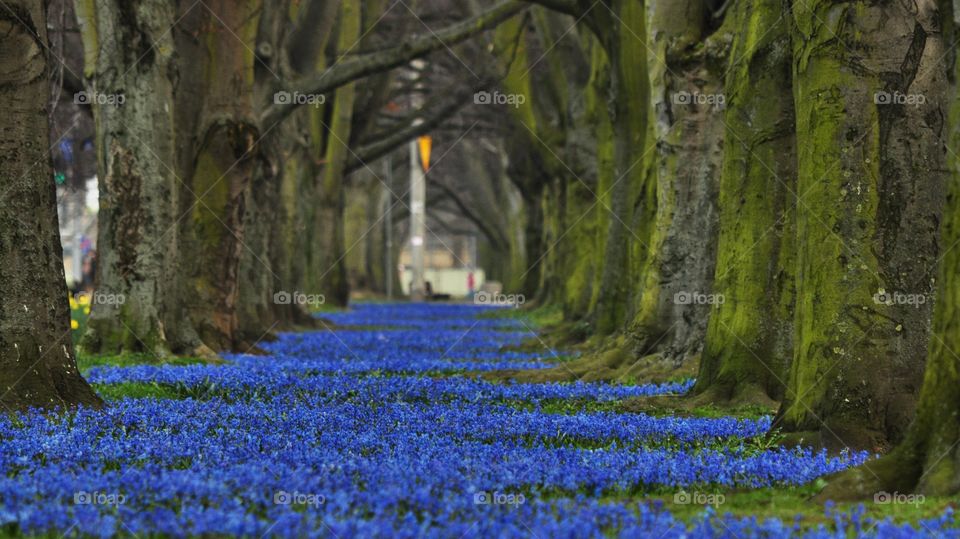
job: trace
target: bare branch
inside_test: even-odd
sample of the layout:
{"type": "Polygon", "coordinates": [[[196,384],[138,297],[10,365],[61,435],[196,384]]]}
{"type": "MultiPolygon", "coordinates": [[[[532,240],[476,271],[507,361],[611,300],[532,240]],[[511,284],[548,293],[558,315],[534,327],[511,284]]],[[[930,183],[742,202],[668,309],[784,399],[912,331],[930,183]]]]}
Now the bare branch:
{"type": "Polygon", "coordinates": [[[422,122],[408,121],[406,127],[393,131],[390,135],[384,136],[375,135],[371,137],[375,141],[361,147],[351,156],[346,165],[346,172],[351,172],[379,158],[412,139],[428,133],[440,125],[470,101],[473,93],[468,94],[462,94],[444,104],[416,114],[417,118],[422,122]]]}
{"type": "MultiPolygon", "coordinates": [[[[283,85],[287,91],[303,94],[322,94],[348,83],[375,73],[398,67],[413,59],[465,40],[478,33],[494,27],[526,8],[525,3],[514,0],[507,0],[480,14],[467,20],[429,34],[417,37],[395,48],[343,60],[323,72],[283,85]]],[[[271,104],[266,107],[261,117],[262,125],[272,125],[286,117],[297,106],[293,102],[271,104]]]]}

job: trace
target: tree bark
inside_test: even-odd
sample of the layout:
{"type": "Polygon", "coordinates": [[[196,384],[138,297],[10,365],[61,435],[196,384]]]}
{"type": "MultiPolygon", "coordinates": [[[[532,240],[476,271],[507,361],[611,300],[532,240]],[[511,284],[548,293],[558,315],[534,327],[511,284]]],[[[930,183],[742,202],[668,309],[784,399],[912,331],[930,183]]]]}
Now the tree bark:
{"type": "Polygon", "coordinates": [[[723,302],[713,306],[694,392],[700,400],[716,403],[759,403],[771,406],[782,398],[792,353],[796,183],[795,130],[791,80],[791,63],[787,8],[781,0],[764,0],[760,2],[736,2],[729,12],[734,38],[725,87],[726,110],[722,119],[727,129],[720,185],[720,231],[713,293],[723,302]]]}
{"type": "Polygon", "coordinates": [[[656,186],[655,196],[647,195],[639,197],[635,220],[637,230],[650,230],[645,244],[636,241],[637,261],[632,270],[639,282],[632,309],[633,315],[626,330],[626,353],[617,375],[640,379],[663,376],[679,368],[691,370],[702,346],[711,305],[698,301],[711,295],[716,249],[718,180],[725,138],[721,106],[716,104],[722,93],[721,67],[727,55],[729,32],[724,28],[710,36],[706,6],[699,2],[682,1],[666,2],[657,0],[650,6],[649,55],[652,108],[649,122],[652,134],[646,148],[647,164],[656,186]],[[706,102],[682,98],[686,96],[702,96],[706,102]]]}
{"type": "MultiPolygon", "coordinates": [[[[319,241],[313,247],[318,252],[317,265],[311,269],[316,275],[316,286],[310,292],[323,294],[328,304],[345,307],[349,299],[349,285],[347,280],[344,229],[344,184],[347,162],[352,154],[349,145],[357,83],[352,82],[336,89],[331,110],[331,122],[328,128],[322,169],[319,173],[317,191],[318,195],[317,220],[314,224],[319,241]]],[[[346,54],[360,36],[360,5],[352,0],[341,3],[339,30],[337,48],[338,54],[346,54]]]]}
{"type": "Polygon", "coordinates": [[[775,423],[786,431],[809,437],[827,447],[884,448],[902,437],[913,414],[926,356],[932,301],[918,302],[932,293],[931,275],[938,252],[937,233],[947,167],[939,134],[943,132],[947,108],[947,59],[938,7],[931,2],[908,6],[894,2],[867,6],[820,1],[793,4],[795,91],[798,163],[796,327],[795,351],[785,400],[775,423]],[[923,95],[923,104],[897,102],[918,95],[923,95]]]}
{"type": "Polygon", "coordinates": [[[194,11],[182,21],[187,31],[193,30],[203,38],[194,43],[183,43],[178,51],[181,56],[181,94],[185,100],[197,96],[197,101],[181,106],[177,129],[192,135],[191,144],[181,144],[179,159],[188,192],[180,206],[185,219],[181,228],[186,290],[185,304],[202,342],[213,349],[247,351],[251,343],[240,342],[238,328],[239,269],[241,252],[249,247],[244,242],[243,218],[247,209],[250,181],[261,161],[259,144],[262,134],[254,112],[255,80],[255,59],[251,51],[256,44],[262,0],[245,0],[241,2],[219,0],[208,4],[208,9],[194,11]]]}
{"type": "Polygon", "coordinates": [[[191,352],[201,344],[177,308],[180,291],[175,287],[179,252],[176,208],[180,194],[180,180],[176,167],[176,148],[180,139],[175,120],[173,37],[169,31],[177,15],[168,1],[148,0],[133,5],[128,2],[76,2],[87,59],[85,74],[92,84],[85,100],[92,105],[97,127],[95,145],[98,157],[99,191],[97,291],[119,300],[94,304],[80,348],[87,353],[145,352],[163,356],[173,352],[191,352]]]}
{"type": "Polygon", "coordinates": [[[616,13],[617,22],[600,39],[605,42],[610,62],[610,85],[608,102],[613,138],[613,182],[609,190],[609,208],[606,202],[601,202],[606,212],[601,214],[607,221],[605,248],[597,299],[592,314],[595,332],[604,336],[622,328],[627,317],[628,305],[623,299],[629,297],[634,290],[630,273],[630,245],[633,240],[648,245],[653,231],[648,227],[632,230],[633,208],[629,202],[635,196],[648,190],[645,182],[650,179],[641,167],[635,166],[638,160],[637,149],[645,147],[650,93],[647,64],[645,3],[629,0],[619,0],[612,3],[611,13],[616,13]]]}
{"type": "Polygon", "coordinates": [[[99,406],[102,402],[79,374],[72,342],[67,290],[65,281],[56,205],[56,192],[50,167],[48,109],[50,83],[46,54],[46,16],[44,3],[39,0],[12,0],[0,12],[0,48],[5,52],[0,58],[0,104],[4,113],[0,124],[0,280],[3,284],[3,296],[0,302],[0,404],[6,409],[84,405],[99,406]]]}
{"type": "MultiPolygon", "coordinates": [[[[946,204],[940,229],[941,243],[945,248],[938,261],[936,302],[934,307],[933,328],[916,416],[902,442],[886,456],[828,478],[828,486],[818,495],[822,499],[842,500],[874,497],[878,492],[899,493],[916,492],[936,496],[956,495],[960,490],[960,384],[960,362],[957,355],[960,350],[960,248],[960,167],[960,159],[949,148],[960,143],[960,104],[956,99],[956,76],[959,68],[954,51],[944,58],[937,53],[926,57],[949,63],[947,67],[955,76],[948,78],[948,97],[941,104],[949,104],[949,129],[943,135],[943,144],[929,150],[947,150],[950,174],[946,190],[946,204]]],[[[949,2],[939,2],[939,21],[943,43],[953,43],[956,38],[956,16],[949,2]]],[[[945,73],[944,66],[936,65],[935,69],[942,77],[945,73]]],[[[934,29],[938,26],[924,24],[926,29],[934,29]]]]}

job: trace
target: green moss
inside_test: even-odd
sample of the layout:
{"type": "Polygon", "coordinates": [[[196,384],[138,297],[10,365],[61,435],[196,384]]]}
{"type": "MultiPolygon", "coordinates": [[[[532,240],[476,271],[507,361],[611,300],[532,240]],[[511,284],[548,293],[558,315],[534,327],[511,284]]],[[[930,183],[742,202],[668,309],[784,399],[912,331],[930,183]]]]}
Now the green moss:
{"type": "Polygon", "coordinates": [[[769,0],[735,3],[730,14],[734,37],[725,84],[726,109],[723,118],[728,129],[719,189],[720,229],[713,291],[727,300],[712,309],[695,394],[711,394],[721,400],[733,400],[751,393],[765,394],[765,399],[778,399],[783,394],[789,361],[792,355],[793,255],[795,171],[793,102],[791,96],[789,34],[781,3],[769,0]]]}

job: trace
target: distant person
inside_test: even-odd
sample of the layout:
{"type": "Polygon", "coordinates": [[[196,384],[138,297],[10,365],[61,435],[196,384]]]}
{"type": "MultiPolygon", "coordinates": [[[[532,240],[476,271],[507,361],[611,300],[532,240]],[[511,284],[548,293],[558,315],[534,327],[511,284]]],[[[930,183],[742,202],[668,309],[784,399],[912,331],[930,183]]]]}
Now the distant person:
{"type": "Polygon", "coordinates": [[[475,281],[474,272],[470,271],[467,277],[468,297],[472,297],[474,293],[475,287],[475,281]]]}
{"type": "Polygon", "coordinates": [[[433,293],[432,286],[431,282],[427,281],[425,281],[424,288],[425,298],[429,300],[433,298],[433,293]]]}

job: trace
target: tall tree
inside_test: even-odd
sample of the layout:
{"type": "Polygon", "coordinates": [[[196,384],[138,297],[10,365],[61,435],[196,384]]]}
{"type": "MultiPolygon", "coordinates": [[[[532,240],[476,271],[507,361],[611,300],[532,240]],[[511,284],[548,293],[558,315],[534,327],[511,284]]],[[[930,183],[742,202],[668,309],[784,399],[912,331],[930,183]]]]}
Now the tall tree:
{"type": "MultiPolygon", "coordinates": [[[[956,98],[956,74],[960,69],[955,52],[949,52],[944,59],[937,55],[931,57],[948,63],[947,70],[936,69],[949,83],[947,96],[952,99],[937,103],[939,110],[948,110],[949,128],[942,131],[943,141],[927,150],[931,152],[945,151],[950,172],[945,191],[946,204],[940,229],[940,242],[944,249],[938,260],[936,284],[937,290],[930,341],[916,415],[904,439],[893,451],[881,458],[828,478],[828,485],[819,498],[838,500],[872,497],[879,492],[919,492],[929,495],[956,495],[960,490],[960,248],[960,159],[954,150],[960,140],[960,103],[956,98]]],[[[939,31],[944,43],[953,43],[957,35],[953,6],[948,2],[939,2],[939,13],[929,11],[922,27],[928,31],[939,31]]],[[[892,399],[887,405],[896,405],[892,399]]]]}
{"type": "Polygon", "coordinates": [[[733,33],[727,24],[717,30],[715,17],[708,2],[649,0],[648,60],[651,91],[650,136],[643,154],[645,166],[657,191],[638,195],[634,221],[638,227],[652,229],[646,244],[636,241],[633,272],[639,280],[623,345],[612,353],[614,376],[641,378],[664,376],[679,369],[690,372],[701,349],[711,305],[701,299],[712,297],[713,268],[716,255],[718,178],[725,145],[725,128],[722,119],[724,101],[722,69],[733,33]]]}
{"type": "Polygon", "coordinates": [[[750,402],[771,405],[782,398],[792,353],[794,216],[796,163],[794,152],[795,131],[791,79],[790,39],[786,6],[781,0],[765,0],[758,2],[736,1],[729,12],[734,38],[724,86],[725,110],[722,122],[727,128],[719,197],[720,229],[714,285],[715,297],[724,299],[712,308],[694,392],[700,401],[745,403],[750,402]]]}
{"type": "MultiPolygon", "coordinates": [[[[505,1],[471,18],[413,39],[412,44],[359,54],[319,72],[293,73],[290,80],[274,72],[269,92],[258,86],[256,72],[272,53],[282,65],[291,47],[325,42],[333,24],[322,16],[329,2],[309,2],[294,20],[303,28],[272,41],[274,26],[266,25],[258,36],[259,19],[265,13],[262,1],[195,4],[144,0],[132,3],[80,2],[77,7],[86,50],[86,74],[97,94],[125,96],[123,106],[92,101],[98,122],[97,147],[101,171],[101,207],[105,209],[97,244],[102,256],[98,279],[100,289],[128,298],[123,305],[95,305],[83,348],[90,352],[147,351],[160,355],[172,352],[212,356],[215,350],[236,348],[245,351],[256,337],[272,327],[268,316],[258,332],[255,319],[270,296],[269,286],[297,292],[308,272],[281,259],[298,245],[244,257],[252,249],[243,239],[250,203],[279,204],[299,212],[278,221],[284,230],[310,229],[315,218],[292,185],[304,185],[300,167],[309,167],[318,154],[305,156],[272,146],[263,138],[296,108],[293,103],[273,102],[274,92],[291,90],[315,96],[463,40],[495,26],[524,8],[522,3],[505,1]],[[260,309],[239,310],[241,270],[248,285],[263,289],[241,297],[257,298],[260,309]],[[283,178],[279,196],[262,191],[265,185],[253,179],[283,178]],[[289,164],[275,159],[293,157],[289,164]]],[[[279,132],[298,137],[302,135],[295,129],[279,132]]],[[[258,249],[267,235],[259,229],[258,249]]],[[[298,311],[278,314],[296,318],[298,311]]]]}
{"type": "Polygon", "coordinates": [[[174,5],[164,0],[145,0],[136,4],[128,2],[76,2],[76,8],[85,50],[84,76],[91,81],[86,100],[92,107],[96,123],[95,147],[97,152],[100,199],[98,221],[98,290],[124,301],[94,305],[80,348],[85,351],[110,353],[125,350],[144,351],[163,356],[173,352],[194,352],[201,344],[178,306],[182,297],[177,278],[179,251],[176,209],[182,181],[176,167],[176,150],[183,136],[176,127],[174,35],[169,31],[177,15],[174,5]]]}
{"type": "MultiPolygon", "coordinates": [[[[311,268],[317,286],[310,289],[320,291],[333,305],[344,306],[348,303],[349,286],[347,282],[343,223],[344,215],[344,185],[347,161],[350,156],[351,128],[358,84],[351,82],[336,89],[330,109],[331,120],[329,125],[325,124],[317,111],[312,113],[312,121],[316,124],[310,133],[316,138],[313,146],[320,155],[315,156],[316,161],[324,164],[317,173],[317,220],[313,224],[318,241],[312,247],[316,255],[316,265],[311,268]]],[[[340,9],[335,64],[355,47],[360,36],[361,10],[359,3],[352,0],[344,0],[340,9]]]]}
{"type": "Polygon", "coordinates": [[[255,69],[259,17],[263,9],[263,0],[214,0],[186,14],[180,21],[182,33],[177,46],[181,59],[177,128],[189,143],[178,147],[178,167],[182,172],[184,193],[177,215],[183,219],[180,227],[182,256],[180,262],[189,316],[202,342],[213,350],[248,349],[252,343],[240,342],[238,330],[239,270],[242,250],[249,249],[243,239],[244,214],[249,210],[249,191],[252,179],[263,159],[260,142],[264,132],[271,126],[261,126],[258,114],[255,69]],[[204,35],[203,41],[192,40],[191,35],[204,35]]]}
{"type": "Polygon", "coordinates": [[[931,275],[939,251],[937,233],[947,169],[940,135],[946,128],[950,66],[942,26],[941,7],[934,2],[917,3],[843,4],[819,0],[792,4],[792,19],[796,30],[793,46],[798,172],[795,344],[789,382],[777,423],[783,429],[828,447],[881,448],[903,436],[914,413],[927,350],[933,287],[931,275]]]}
{"type": "Polygon", "coordinates": [[[63,405],[100,405],[100,400],[79,374],[70,333],[70,317],[59,233],[55,187],[50,166],[48,105],[50,88],[45,3],[40,0],[13,0],[0,8],[0,47],[5,52],[0,58],[0,104],[5,112],[0,122],[0,278],[3,283],[3,296],[0,302],[0,403],[4,408],[49,407],[63,405]]]}

